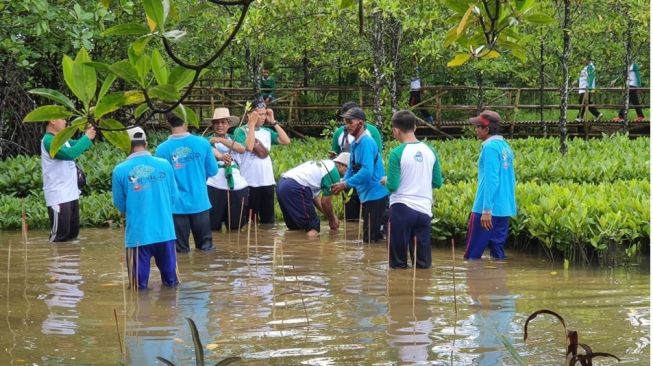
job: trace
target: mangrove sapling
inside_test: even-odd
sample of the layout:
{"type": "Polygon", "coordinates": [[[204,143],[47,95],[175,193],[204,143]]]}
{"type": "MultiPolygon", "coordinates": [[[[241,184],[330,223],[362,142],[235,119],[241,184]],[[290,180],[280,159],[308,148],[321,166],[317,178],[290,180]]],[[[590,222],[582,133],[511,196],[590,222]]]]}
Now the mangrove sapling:
{"type": "MultiPolygon", "coordinates": [[[[196,326],[194,322],[191,318],[186,318],[187,321],[191,330],[192,338],[194,346],[196,366],[205,366],[203,346],[199,336],[199,333],[196,326]]],[[[216,363],[215,366],[222,366],[230,364],[241,360],[241,357],[228,357],[216,363]]],[[[168,366],[176,366],[173,362],[162,357],[159,356],[155,358],[168,366]]]]}
{"type": "Polygon", "coordinates": [[[524,326],[524,342],[526,342],[528,335],[528,323],[539,315],[542,314],[548,314],[557,318],[563,326],[567,343],[565,358],[565,360],[569,359],[568,366],[575,366],[579,361],[581,366],[592,366],[592,359],[596,357],[610,357],[614,358],[618,361],[621,361],[618,357],[610,353],[598,352],[594,352],[589,345],[583,343],[579,343],[579,336],[577,331],[573,330],[568,330],[563,317],[553,311],[546,309],[541,309],[531,314],[527,319],[524,326]],[[582,348],[585,352],[585,354],[578,354],[578,347],[582,348]]]}

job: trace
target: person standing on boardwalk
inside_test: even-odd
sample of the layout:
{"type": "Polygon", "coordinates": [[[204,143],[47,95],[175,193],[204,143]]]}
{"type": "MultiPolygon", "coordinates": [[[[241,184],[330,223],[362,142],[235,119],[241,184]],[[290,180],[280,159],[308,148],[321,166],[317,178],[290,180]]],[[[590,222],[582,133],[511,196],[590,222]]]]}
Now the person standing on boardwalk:
{"type": "Polygon", "coordinates": [[[261,97],[266,105],[270,104],[276,99],[275,94],[276,85],[276,81],[274,77],[270,76],[269,68],[262,68],[262,76],[260,80],[261,93],[261,97]]]}
{"type": "Polygon", "coordinates": [[[508,143],[499,135],[501,118],[497,112],[486,110],[478,116],[469,120],[475,127],[476,135],[483,142],[478,162],[477,191],[468,224],[466,252],[465,250],[464,259],[480,259],[486,248],[490,247],[490,256],[496,259],[505,259],[504,244],[509,234],[509,219],[517,214],[515,192],[516,181],[514,167],[514,154],[508,143]]]}
{"type": "Polygon", "coordinates": [[[227,133],[228,129],[238,124],[239,118],[235,116],[231,116],[228,108],[215,108],[212,120],[213,133],[208,137],[213,149],[214,155],[218,162],[218,173],[207,180],[208,191],[211,207],[209,212],[212,230],[221,231],[223,222],[228,230],[238,229],[247,223],[246,219],[249,191],[246,180],[241,176],[239,166],[233,159],[232,154],[245,153],[245,147],[234,141],[232,136],[227,133]]]}
{"type": "Polygon", "coordinates": [[[343,181],[332,185],[332,194],[337,194],[351,187],[355,188],[362,202],[363,218],[363,242],[376,242],[384,238],[381,231],[384,221],[384,217],[388,201],[388,190],[381,184],[381,180],[385,175],[382,156],[378,147],[374,140],[365,133],[366,117],[362,109],[354,107],[341,116],[345,121],[345,126],[349,134],[353,136],[355,140],[351,145],[349,165],[343,181]]]}
{"type": "MultiPolygon", "coordinates": [[[[638,64],[633,62],[629,67],[628,73],[627,82],[629,86],[629,102],[631,106],[635,106],[637,117],[636,122],[642,122],[644,119],[644,114],[642,108],[638,106],[640,105],[639,96],[639,91],[635,88],[640,88],[642,85],[641,80],[640,69],[638,64]]],[[[613,119],[613,122],[623,122],[626,117],[626,112],[625,107],[619,110],[619,115],[613,119]]]]}
{"type": "Polygon", "coordinates": [[[316,236],[320,233],[320,221],[315,212],[315,207],[327,217],[331,229],[336,231],[339,227],[339,221],[333,211],[331,186],[339,181],[346,171],[349,163],[349,153],[342,153],[332,160],[308,161],[282,174],[277,189],[277,195],[280,207],[287,227],[291,230],[305,230],[310,238],[316,236]]]}
{"type": "Polygon", "coordinates": [[[175,286],[179,283],[176,271],[176,237],[173,216],[173,204],[178,198],[179,194],[173,170],[169,162],[160,158],[153,157],[147,149],[147,142],[145,133],[141,127],[133,127],[127,131],[131,142],[131,152],[127,159],[116,166],[112,174],[112,190],[113,204],[122,214],[126,214],[125,243],[128,267],[132,288],[144,289],[148,287],[151,257],[155,257],[155,262],[160,272],[162,284],[166,286],[175,286]]]}
{"type": "Polygon", "coordinates": [[[172,134],[162,143],[157,147],[155,155],[168,161],[172,166],[180,193],[180,199],[176,201],[173,209],[176,238],[176,250],[180,253],[186,253],[190,251],[189,240],[191,230],[196,248],[204,251],[213,249],[212,236],[209,211],[211,206],[208,195],[206,181],[217,173],[218,167],[210,144],[204,138],[190,134],[184,120],[171,112],[166,114],[167,121],[171,127],[172,134]]]}
{"type": "Polygon", "coordinates": [[[430,268],[432,263],[430,242],[431,224],[433,197],[433,189],[442,187],[442,177],[439,157],[434,148],[418,140],[415,135],[417,118],[411,111],[403,110],[395,113],[392,117],[392,130],[394,136],[401,144],[390,152],[388,172],[386,187],[390,191],[389,240],[389,264],[391,268],[407,268],[407,251],[410,247],[411,258],[414,254],[414,245],[417,244],[416,254],[418,258],[413,258],[418,268],[430,268]]]}
{"type": "Polygon", "coordinates": [[[586,110],[589,109],[590,113],[595,117],[594,121],[599,121],[604,115],[593,105],[592,96],[596,87],[596,71],[591,56],[587,56],[585,60],[585,65],[581,70],[579,79],[573,83],[578,83],[579,89],[579,102],[580,106],[578,115],[575,122],[583,121],[586,110]]]}
{"type": "Polygon", "coordinates": [[[50,148],[57,133],[66,128],[66,122],[63,118],[48,121],[45,133],[41,141],[41,162],[43,182],[43,188],[51,230],[49,242],[63,242],[76,239],[79,233],[80,223],[80,213],[79,204],[80,190],[78,186],[78,172],[74,160],[92,146],[92,141],[96,135],[96,130],[92,127],[87,128],[84,135],[78,140],[71,139],[65,142],[54,156],[50,156],[50,148]]]}
{"type": "MultiPolygon", "coordinates": [[[[331,158],[335,158],[339,154],[343,152],[350,152],[350,146],[355,141],[354,137],[350,135],[344,125],[335,130],[332,139],[332,145],[330,155],[331,158]]],[[[354,189],[345,204],[345,216],[348,221],[358,221],[359,219],[361,203],[357,193],[354,189]]],[[[365,122],[365,134],[373,138],[380,152],[383,153],[383,146],[382,137],[378,129],[373,124],[365,122]]],[[[344,115],[348,110],[355,107],[359,107],[357,103],[352,101],[350,101],[343,104],[340,110],[340,115],[344,115]]]]}
{"type": "Polygon", "coordinates": [[[258,219],[261,224],[274,224],[275,220],[274,207],[275,181],[272,160],[268,154],[273,144],[289,145],[291,140],[279,123],[275,119],[273,109],[266,108],[266,104],[261,100],[255,100],[252,104],[252,109],[247,112],[247,126],[237,128],[234,132],[234,140],[245,146],[246,151],[242,154],[238,154],[236,161],[240,164],[240,172],[249,185],[249,209],[258,219]]]}

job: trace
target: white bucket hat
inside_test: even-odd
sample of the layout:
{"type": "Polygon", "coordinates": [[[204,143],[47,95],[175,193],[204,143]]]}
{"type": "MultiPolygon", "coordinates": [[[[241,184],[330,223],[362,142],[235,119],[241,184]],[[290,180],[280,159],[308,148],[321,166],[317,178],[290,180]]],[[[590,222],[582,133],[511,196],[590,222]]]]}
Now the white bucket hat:
{"type": "Polygon", "coordinates": [[[347,166],[349,165],[350,157],[350,153],[346,152],[341,152],[337,157],[333,159],[334,162],[343,164],[343,165],[347,166]]]}
{"type": "Polygon", "coordinates": [[[228,108],[222,107],[218,108],[215,108],[213,114],[212,121],[223,119],[228,119],[229,121],[230,127],[232,127],[238,124],[240,120],[239,117],[235,116],[231,116],[228,108]]]}

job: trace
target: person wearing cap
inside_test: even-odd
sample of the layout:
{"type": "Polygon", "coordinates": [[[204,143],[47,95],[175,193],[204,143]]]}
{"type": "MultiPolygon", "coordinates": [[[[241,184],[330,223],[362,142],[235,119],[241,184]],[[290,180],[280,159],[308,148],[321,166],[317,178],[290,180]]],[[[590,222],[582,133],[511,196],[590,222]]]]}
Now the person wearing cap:
{"type": "Polygon", "coordinates": [[[165,115],[171,127],[172,133],[167,139],[157,147],[155,155],[165,159],[172,165],[175,177],[180,193],[180,198],[173,207],[173,215],[177,240],[176,245],[177,252],[186,253],[190,251],[189,240],[191,230],[196,248],[204,251],[214,249],[213,245],[209,211],[211,205],[209,200],[206,182],[208,178],[217,174],[218,168],[212,148],[206,139],[190,134],[184,121],[175,114],[170,112],[165,115]]]}
{"type": "Polygon", "coordinates": [[[165,159],[153,157],[147,149],[146,135],[141,127],[133,127],[127,131],[131,144],[130,155],[112,170],[112,190],[113,204],[122,214],[126,214],[125,243],[131,287],[142,289],[148,288],[151,258],[155,257],[155,262],[160,272],[162,284],[166,286],[175,286],[179,283],[176,272],[176,236],[173,215],[174,204],[180,196],[172,166],[165,159]]]}
{"type": "Polygon", "coordinates": [[[209,212],[211,225],[211,230],[220,231],[223,223],[228,230],[238,229],[247,223],[246,219],[249,190],[245,179],[241,176],[238,164],[233,160],[232,154],[245,153],[245,147],[234,141],[231,135],[227,133],[228,129],[238,124],[239,118],[235,116],[231,116],[228,108],[215,108],[212,120],[213,133],[208,138],[213,148],[213,152],[218,164],[218,173],[207,180],[209,198],[211,205],[209,212]]]}
{"type": "Polygon", "coordinates": [[[432,263],[430,240],[433,197],[433,189],[442,187],[442,177],[439,157],[434,148],[418,140],[415,135],[417,118],[411,111],[403,110],[395,113],[392,117],[392,130],[394,136],[401,144],[390,152],[387,181],[386,186],[390,192],[389,237],[389,267],[394,268],[407,268],[407,251],[410,247],[411,258],[416,250],[417,258],[413,258],[417,268],[430,268],[432,263]],[[413,249],[416,242],[417,250],[413,249]]]}
{"type": "Polygon", "coordinates": [[[268,153],[273,145],[278,144],[285,145],[290,144],[291,140],[281,126],[275,119],[273,110],[268,108],[262,100],[254,100],[251,108],[247,113],[247,126],[237,128],[234,132],[234,140],[245,146],[246,151],[242,154],[237,154],[236,159],[240,166],[240,172],[247,182],[249,187],[249,209],[259,222],[265,224],[273,224],[275,220],[274,207],[275,181],[272,161],[268,153]]]}
{"type": "Polygon", "coordinates": [[[63,119],[55,119],[48,122],[46,126],[46,131],[41,141],[41,161],[44,196],[47,208],[51,231],[49,238],[49,242],[63,242],[76,239],[79,233],[80,223],[79,204],[80,190],[78,186],[78,174],[75,159],[92,146],[92,141],[96,135],[95,129],[91,125],[87,128],[84,135],[78,140],[70,139],[65,142],[54,156],[50,156],[50,148],[57,134],[66,128],[67,121],[63,119]]]}
{"type": "Polygon", "coordinates": [[[277,195],[280,207],[287,227],[291,230],[305,230],[310,237],[316,236],[320,231],[320,221],[315,212],[315,206],[327,217],[331,230],[338,230],[339,222],[333,211],[331,186],[339,181],[346,171],[349,161],[349,153],[342,153],[332,160],[308,161],[282,174],[277,189],[277,195]]]}
{"type": "Polygon", "coordinates": [[[383,238],[381,230],[384,223],[384,218],[388,201],[388,190],[381,184],[381,180],[385,175],[382,156],[377,145],[371,137],[365,134],[365,114],[359,107],[350,108],[343,116],[348,133],[356,139],[351,145],[350,161],[343,181],[332,185],[332,194],[337,194],[351,187],[355,188],[362,202],[364,242],[375,242],[383,238]]]}
{"type": "Polygon", "coordinates": [[[514,167],[514,154],[508,143],[499,135],[501,118],[497,112],[486,110],[478,116],[469,120],[475,127],[476,135],[482,141],[482,147],[478,162],[478,168],[477,191],[468,224],[465,259],[480,259],[485,249],[489,247],[491,257],[498,259],[505,259],[504,247],[509,231],[509,219],[517,214],[515,191],[516,182],[514,167]]]}
{"type": "MultiPolygon", "coordinates": [[[[330,154],[334,157],[341,152],[350,152],[350,144],[354,142],[354,137],[350,135],[344,125],[337,128],[332,138],[332,145],[330,154]]],[[[350,194],[349,199],[345,204],[345,216],[348,221],[355,221],[359,220],[360,210],[360,200],[355,190],[350,194]]],[[[370,123],[366,123],[364,133],[373,138],[380,152],[383,153],[383,145],[381,135],[377,127],[370,123]]],[[[350,101],[343,104],[341,108],[339,118],[343,115],[350,109],[358,106],[357,102],[350,101]]]]}

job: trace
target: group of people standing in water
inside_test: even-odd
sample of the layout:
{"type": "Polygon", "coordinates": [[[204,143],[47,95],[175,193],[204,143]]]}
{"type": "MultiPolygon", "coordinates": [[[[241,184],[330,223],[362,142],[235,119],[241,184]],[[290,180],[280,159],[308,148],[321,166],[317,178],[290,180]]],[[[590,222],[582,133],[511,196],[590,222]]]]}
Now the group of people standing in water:
{"type": "MultiPolygon", "coordinates": [[[[292,140],[263,100],[255,100],[243,118],[232,116],[227,108],[215,108],[211,122],[212,133],[205,137],[191,134],[182,118],[172,113],[166,115],[172,134],[157,147],[153,156],[148,150],[147,137],[141,126],[127,130],[131,146],[129,157],[115,167],[112,176],[113,203],[126,217],[125,243],[133,287],[147,288],[151,257],[155,258],[164,286],[177,285],[176,254],[189,252],[191,232],[197,250],[208,251],[214,248],[212,231],[240,229],[251,219],[263,224],[274,223],[274,198],[276,194],[286,226],[291,230],[305,230],[310,238],[320,233],[319,211],[325,216],[331,230],[338,230],[340,222],[333,209],[333,196],[346,192],[345,215],[346,220],[363,220],[363,242],[388,241],[390,268],[405,268],[409,267],[408,252],[417,268],[431,268],[430,236],[434,189],[443,185],[440,157],[434,147],[418,140],[415,131],[418,118],[409,110],[395,112],[391,121],[393,137],[401,144],[389,152],[387,172],[384,165],[381,133],[374,125],[366,122],[365,112],[353,102],[344,103],[338,115],[345,124],[335,131],[329,158],[305,162],[281,174],[276,183],[270,152],[272,145],[288,145],[292,140]]],[[[478,259],[489,246],[492,258],[504,259],[503,245],[507,237],[509,217],[516,214],[513,152],[499,133],[501,118],[496,112],[485,111],[470,120],[483,145],[478,164],[478,188],[468,227],[466,259],[478,259]]],[[[74,159],[90,146],[96,132],[91,127],[80,140],[70,140],[53,158],[49,153],[49,146],[55,134],[66,126],[64,120],[49,121],[42,145],[44,187],[52,228],[51,242],[74,239],[79,228],[78,191],[74,181],[74,159]]]]}

